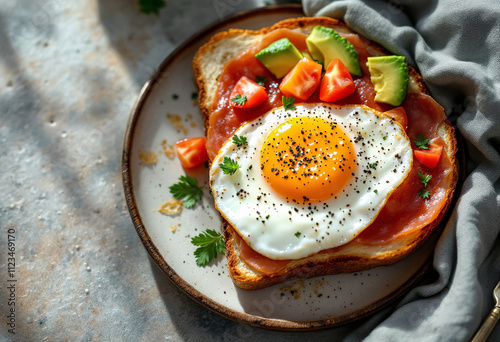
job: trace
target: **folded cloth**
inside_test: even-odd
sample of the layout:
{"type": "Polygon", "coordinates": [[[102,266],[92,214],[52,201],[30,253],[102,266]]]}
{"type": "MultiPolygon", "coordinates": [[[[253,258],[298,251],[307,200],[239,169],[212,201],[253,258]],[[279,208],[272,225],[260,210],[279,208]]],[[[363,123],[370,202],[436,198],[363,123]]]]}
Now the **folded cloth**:
{"type": "MultiPolygon", "coordinates": [[[[303,0],[304,11],[309,16],[329,16],[345,21],[351,28],[385,47],[394,53],[406,56],[408,62],[419,70],[432,95],[445,109],[447,115],[465,141],[467,165],[466,178],[458,201],[435,250],[433,265],[439,276],[430,283],[415,288],[396,305],[379,313],[348,335],[347,340],[386,341],[468,341],[493,306],[492,290],[500,278],[500,30],[500,1],[445,0],[437,1],[423,0],[363,1],[359,0],[343,1],[303,0]]],[[[488,341],[500,341],[500,326],[496,326],[488,341]]]]}

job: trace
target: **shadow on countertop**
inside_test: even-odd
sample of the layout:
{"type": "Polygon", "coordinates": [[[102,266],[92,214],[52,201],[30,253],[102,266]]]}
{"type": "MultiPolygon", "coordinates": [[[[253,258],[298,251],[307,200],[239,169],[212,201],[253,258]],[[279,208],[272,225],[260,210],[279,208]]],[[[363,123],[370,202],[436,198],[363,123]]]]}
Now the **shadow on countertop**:
{"type": "Polygon", "coordinates": [[[249,1],[237,0],[208,0],[166,1],[166,5],[159,10],[159,14],[145,14],[140,11],[139,0],[132,1],[128,0],[102,0],[98,2],[100,20],[107,33],[109,40],[119,54],[139,87],[143,85],[154,72],[155,68],[164,60],[173,49],[200,30],[225,19],[236,13],[254,8],[261,7],[271,4],[281,4],[300,3],[300,1],[265,1],[253,0],[249,1]]]}

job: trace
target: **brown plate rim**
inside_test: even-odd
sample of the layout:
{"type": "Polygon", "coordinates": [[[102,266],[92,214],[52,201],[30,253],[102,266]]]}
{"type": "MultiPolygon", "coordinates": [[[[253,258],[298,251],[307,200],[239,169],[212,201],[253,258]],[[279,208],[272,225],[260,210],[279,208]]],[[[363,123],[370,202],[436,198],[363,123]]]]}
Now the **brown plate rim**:
{"type": "MultiPolygon", "coordinates": [[[[180,52],[195,42],[212,35],[220,28],[227,25],[256,15],[283,12],[295,12],[299,15],[304,15],[301,5],[276,5],[251,10],[239,13],[199,31],[179,46],[165,58],[142,88],[133,107],[126,127],[122,153],[122,178],[126,203],[135,228],[148,253],[155,263],[166,276],[181,290],[194,300],[205,307],[227,318],[253,326],[271,330],[286,331],[312,331],[338,327],[370,315],[384,308],[397,299],[401,297],[422,279],[431,267],[432,257],[427,260],[424,264],[407,282],[391,293],[367,306],[350,313],[323,320],[311,321],[288,321],[279,319],[267,318],[238,312],[216,302],[201,293],[177,274],[173,268],[165,261],[149,235],[142,221],[135,199],[132,182],[130,156],[134,140],[134,135],[137,122],[147,99],[156,84],[161,81],[161,77],[164,71],[180,52]]],[[[454,194],[456,195],[460,192],[458,186],[454,194]]],[[[464,158],[460,158],[462,166],[464,158]]]]}

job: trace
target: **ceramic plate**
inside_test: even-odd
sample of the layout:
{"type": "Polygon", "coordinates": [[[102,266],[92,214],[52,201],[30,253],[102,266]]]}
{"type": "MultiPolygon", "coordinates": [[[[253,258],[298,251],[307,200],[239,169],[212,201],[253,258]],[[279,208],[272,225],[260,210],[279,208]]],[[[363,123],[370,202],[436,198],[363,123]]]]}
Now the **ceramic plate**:
{"type": "MultiPolygon", "coordinates": [[[[237,288],[229,277],[224,256],[205,267],[196,266],[194,254],[195,248],[189,239],[208,228],[222,231],[220,219],[208,190],[205,188],[203,200],[191,209],[184,209],[176,215],[166,215],[159,212],[161,205],[173,199],[168,187],[177,182],[180,175],[186,174],[175,157],[170,153],[177,140],[204,135],[204,126],[199,108],[192,96],[197,90],[193,80],[191,63],[196,50],[215,33],[230,28],[259,29],[286,18],[303,16],[300,6],[285,6],[259,9],[236,16],[196,35],[173,52],[159,67],[155,74],[142,90],[129,120],[124,143],[123,160],[124,184],[127,204],[137,231],[147,250],[161,270],[181,289],[196,301],[226,317],[269,329],[295,331],[312,330],[337,326],[367,316],[404,294],[420,277],[425,271],[428,259],[433,249],[432,244],[423,247],[409,257],[392,266],[380,267],[357,273],[335,275],[292,281],[260,290],[248,291],[237,288]]],[[[203,166],[187,173],[198,179],[201,184],[207,185],[207,169],[203,166]]]]}

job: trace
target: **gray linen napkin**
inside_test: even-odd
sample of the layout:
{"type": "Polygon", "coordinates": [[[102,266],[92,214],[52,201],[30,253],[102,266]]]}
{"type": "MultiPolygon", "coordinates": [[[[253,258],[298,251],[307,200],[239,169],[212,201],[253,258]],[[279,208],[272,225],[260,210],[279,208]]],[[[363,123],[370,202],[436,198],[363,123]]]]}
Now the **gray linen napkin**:
{"type": "MultiPolygon", "coordinates": [[[[353,29],[384,46],[394,53],[406,56],[408,62],[419,70],[432,94],[443,107],[465,141],[467,162],[466,178],[459,200],[434,253],[434,267],[439,275],[438,279],[429,284],[415,288],[399,303],[376,315],[347,337],[348,341],[364,340],[369,341],[468,341],[493,305],[492,290],[500,278],[500,35],[500,1],[443,0],[439,1],[394,0],[390,1],[337,1],[303,0],[304,11],[309,16],[328,16],[343,20],[353,29]]],[[[493,331],[489,341],[500,341],[500,326],[493,331]]]]}

